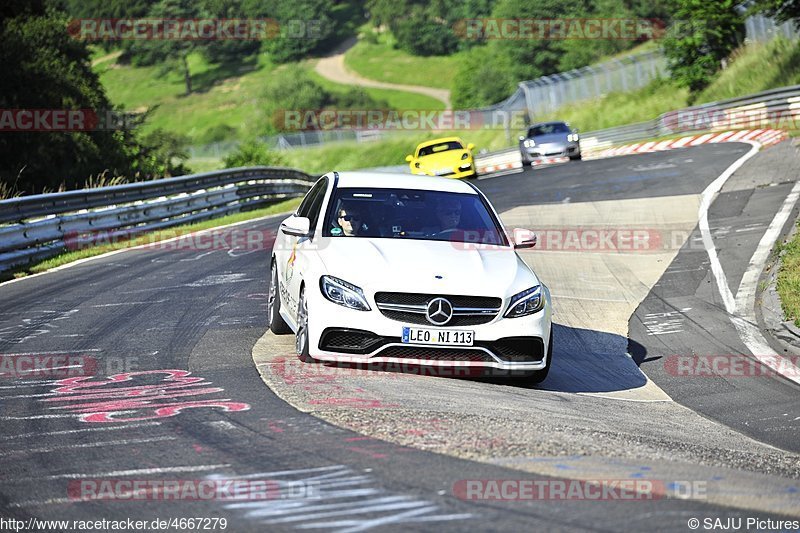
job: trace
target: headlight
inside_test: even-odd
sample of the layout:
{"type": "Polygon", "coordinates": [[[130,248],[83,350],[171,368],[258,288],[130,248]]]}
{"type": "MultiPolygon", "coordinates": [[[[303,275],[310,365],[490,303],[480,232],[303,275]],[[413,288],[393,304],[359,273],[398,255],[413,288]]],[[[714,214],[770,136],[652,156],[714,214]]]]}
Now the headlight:
{"type": "Polygon", "coordinates": [[[578,142],[579,140],[579,135],[577,134],[568,134],[567,138],[568,142],[578,142]]]}
{"type": "Polygon", "coordinates": [[[345,281],[335,277],[326,275],[321,277],[320,282],[321,290],[326,299],[339,305],[353,309],[365,311],[369,311],[370,308],[363,293],[362,289],[345,281]]]}
{"type": "Polygon", "coordinates": [[[504,316],[507,318],[514,318],[529,315],[540,311],[544,306],[544,298],[542,294],[541,286],[536,286],[521,292],[512,297],[509,307],[504,316]]]}
{"type": "Polygon", "coordinates": [[[523,143],[524,146],[530,148],[535,146],[536,144],[534,140],[530,139],[526,139],[523,143]]]}
{"type": "Polygon", "coordinates": [[[465,152],[463,155],[462,153],[461,160],[465,160],[468,159],[469,155],[469,154],[465,152]]]}

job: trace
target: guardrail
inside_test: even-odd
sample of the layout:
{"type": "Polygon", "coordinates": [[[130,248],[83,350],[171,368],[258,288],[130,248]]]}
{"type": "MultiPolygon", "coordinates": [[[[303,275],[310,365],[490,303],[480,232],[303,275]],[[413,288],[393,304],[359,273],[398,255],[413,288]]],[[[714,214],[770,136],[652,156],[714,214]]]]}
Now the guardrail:
{"type": "MultiPolygon", "coordinates": [[[[606,129],[581,133],[581,149],[583,154],[587,155],[627,143],[685,134],[736,129],[786,128],[797,129],[800,122],[800,84],[765,91],[751,95],[698,105],[665,113],[653,120],[606,129]]],[[[475,157],[475,164],[479,171],[493,171],[499,168],[518,168],[522,166],[519,149],[509,148],[475,157]]]]}
{"type": "Polygon", "coordinates": [[[145,232],[204,220],[242,211],[246,211],[305,194],[315,178],[299,170],[273,167],[248,167],[115,186],[19,197],[0,201],[0,225],[0,249],[0,272],[53,256],[67,249],[132,237],[145,232]]]}

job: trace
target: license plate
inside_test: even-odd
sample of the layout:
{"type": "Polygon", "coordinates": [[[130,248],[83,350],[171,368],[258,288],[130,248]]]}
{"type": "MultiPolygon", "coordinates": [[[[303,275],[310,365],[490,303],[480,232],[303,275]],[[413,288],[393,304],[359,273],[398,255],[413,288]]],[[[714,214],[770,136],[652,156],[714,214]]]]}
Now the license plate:
{"type": "Polygon", "coordinates": [[[453,346],[472,346],[474,339],[474,331],[468,330],[461,330],[433,329],[410,327],[403,327],[402,334],[402,343],[453,346]]]}

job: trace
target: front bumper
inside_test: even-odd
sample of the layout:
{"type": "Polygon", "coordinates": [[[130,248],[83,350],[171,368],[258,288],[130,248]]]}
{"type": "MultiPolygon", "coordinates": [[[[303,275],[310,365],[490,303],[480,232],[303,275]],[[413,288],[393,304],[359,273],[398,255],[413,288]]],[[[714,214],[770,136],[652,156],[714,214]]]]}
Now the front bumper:
{"type": "Polygon", "coordinates": [[[456,179],[470,178],[476,176],[476,170],[473,161],[465,161],[463,164],[452,168],[444,168],[431,170],[424,168],[416,168],[411,165],[411,174],[420,175],[444,177],[456,179]]]}
{"type": "Polygon", "coordinates": [[[581,152],[579,143],[550,143],[548,144],[537,145],[533,147],[526,147],[521,144],[520,149],[524,159],[554,158],[561,157],[574,157],[580,155],[581,152]]]}
{"type": "Polygon", "coordinates": [[[473,330],[475,342],[469,347],[401,343],[403,326],[439,329],[432,325],[422,326],[385,317],[376,307],[372,298],[370,311],[357,311],[334,304],[320,295],[309,301],[310,356],[321,361],[355,363],[384,363],[408,365],[479,368],[529,372],[543,369],[547,362],[547,347],[550,341],[551,309],[548,293],[545,306],[540,312],[520,318],[503,318],[505,303],[499,314],[488,323],[456,327],[445,326],[440,329],[473,330]]]}

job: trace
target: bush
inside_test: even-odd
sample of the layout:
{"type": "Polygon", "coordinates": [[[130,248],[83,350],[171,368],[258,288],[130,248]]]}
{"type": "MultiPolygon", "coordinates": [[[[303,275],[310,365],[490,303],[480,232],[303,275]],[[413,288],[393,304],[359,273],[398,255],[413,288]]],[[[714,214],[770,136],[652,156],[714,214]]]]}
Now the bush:
{"type": "Polygon", "coordinates": [[[223,163],[226,168],[231,168],[253,166],[286,166],[286,161],[279,153],[269,150],[264,143],[256,141],[249,141],[240,145],[235,152],[233,152],[224,158],[223,163]]]}

